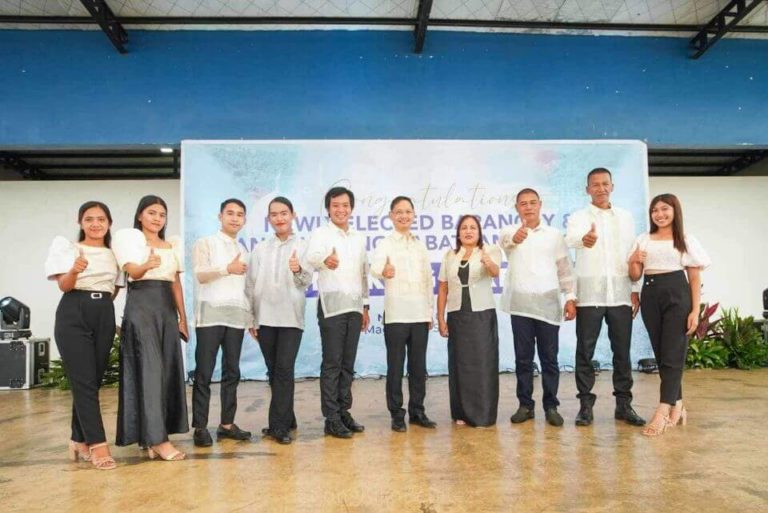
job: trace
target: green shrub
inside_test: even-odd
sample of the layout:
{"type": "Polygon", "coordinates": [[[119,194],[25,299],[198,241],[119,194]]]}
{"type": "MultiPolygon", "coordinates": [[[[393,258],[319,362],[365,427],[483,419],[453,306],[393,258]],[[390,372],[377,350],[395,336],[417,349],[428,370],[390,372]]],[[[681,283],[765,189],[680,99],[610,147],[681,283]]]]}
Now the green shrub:
{"type": "Polygon", "coordinates": [[[746,317],[740,317],[737,308],[733,309],[724,309],[720,324],[723,345],[729,350],[729,365],[741,369],[749,369],[768,366],[768,343],[763,339],[762,334],[755,326],[754,318],[752,316],[746,317]]]}

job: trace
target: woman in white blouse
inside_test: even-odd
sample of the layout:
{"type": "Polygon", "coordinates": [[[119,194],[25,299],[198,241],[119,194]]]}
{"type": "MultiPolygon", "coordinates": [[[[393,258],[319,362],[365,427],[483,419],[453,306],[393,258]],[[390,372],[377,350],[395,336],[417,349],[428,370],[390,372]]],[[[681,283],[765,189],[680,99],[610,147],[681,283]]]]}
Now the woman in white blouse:
{"type": "Polygon", "coordinates": [[[468,424],[472,426],[490,426],[496,423],[499,390],[498,369],[499,360],[498,327],[492,288],[492,279],[498,276],[500,271],[501,253],[499,247],[483,245],[482,231],[477,219],[471,215],[464,215],[458,220],[456,249],[447,250],[440,267],[437,305],[439,330],[441,335],[448,338],[448,361],[450,406],[452,419],[458,424],[468,424]]]}
{"type": "Polygon", "coordinates": [[[107,206],[99,201],[88,201],[78,211],[79,235],[76,244],[60,236],[55,238],[50,248],[45,268],[48,279],[57,281],[60,290],[64,293],[57,308],[54,331],[55,339],[72,390],[73,402],[71,427],[72,431],[69,447],[70,458],[76,461],[81,458],[101,470],[115,469],[116,465],[107,445],[100,409],[99,390],[108,362],[115,335],[115,318],[113,300],[117,293],[116,282],[118,271],[117,263],[110,248],[112,216],[107,206]]]}
{"type": "Polygon", "coordinates": [[[121,446],[137,443],[148,449],[150,459],[158,455],[165,460],[181,460],[186,456],[174,447],[168,439],[169,434],[188,432],[188,425],[184,371],[180,343],[180,335],[186,342],[188,331],[179,274],[184,269],[180,242],[177,238],[165,240],[167,206],[161,197],[149,195],[140,200],[134,219],[134,229],[120,230],[115,235],[113,247],[119,266],[128,274],[128,293],[121,332],[121,367],[118,411],[117,444],[121,446]]]}
{"type": "Polygon", "coordinates": [[[682,210],[679,200],[672,194],[660,194],[652,200],[649,209],[650,233],[640,235],[636,240],[628,260],[631,280],[635,281],[643,277],[643,286],[641,294],[641,313],[650,338],[661,378],[660,401],[652,420],[642,433],[647,436],[657,436],[679,423],[686,424],[687,413],[682,402],[682,378],[688,347],[688,336],[695,332],[699,321],[701,277],[699,272],[710,264],[709,258],[697,240],[684,232],[682,210]]]}
{"type": "Polygon", "coordinates": [[[269,407],[268,426],[262,430],[262,434],[282,444],[290,444],[293,440],[288,432],[297,428],[294,410],[294,368],[304,328],[305,294],[312,281],[312,273],[304,261],[307,242],[293,234],[293,223],[295,216],[292,203],[285,197],[276,197],[268,204],[268,219],[275,233],[274,237],[257,244],[251,254],[246,280],[246,292],[250,299],[254,324],[249,330],[252,337],[257,339],[267,367],[272,396],[269,407]]]}

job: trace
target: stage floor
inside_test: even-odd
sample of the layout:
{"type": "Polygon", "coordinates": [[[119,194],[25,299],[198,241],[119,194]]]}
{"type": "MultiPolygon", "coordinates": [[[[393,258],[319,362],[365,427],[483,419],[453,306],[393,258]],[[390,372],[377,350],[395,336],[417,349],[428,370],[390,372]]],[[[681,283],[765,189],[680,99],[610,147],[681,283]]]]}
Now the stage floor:
{"type": "MultiPolygon", "coordinates": [[[[296,386],[297,441],[286,447],[255,436],[252,442],[223,441],[208,449],[195,449],[190,434],[173,436],[174,443],[189,454],[184,462],[148,461],[134,447],[112,449],[120,467],[112,471],[95,471],[86,463],[71,463],[65,460],[71,402],[68,392],[44,389],[0,393],[0,510],[7,512],[190,512],[415,512],[419,513],[521,511],[652,512],[765,511],[768,503],[768,445],[765,426],[768,421],[768,369],[753,371],[688,371],[684,379],[690,423],[654,440],[642,436],[639,429],[614,421],[610,372],[598,375],[595,425],[579,429],[572,423],[578,408],[573,373],[562,374],[560,394],[565,427],[556,428],[546,425],[540,409],[535,420],[514,427],[508,420],[516,405],[514,375],[502,375],[498,426],[478,429],[451,425],[448,404],[447,377],[430,378],[426,403],[428,414],[439,423],[437,431],[410,426],[407,433],[391,432],[384,397],[384,380],[357,380],[354,385],[354,416],[367,427],[365,433],[347,441],[324,437],[317,380],[302,382],[296,386]]],[[[269,390],[265,383],[245,382],[240,385],[237,424],[256,433],[266,424],[269,390]]],[[[649,419],[658,396],[658,375],[635,374],[635,409],[649,419]]],[[[103,410],[109,437],[113,442],[117,403],[115,388],[103,391],[103,410]]],[[[218,418],[218,386],[211,407],[211,419],[218,418]]],[[[534,393],[541,395],[537,377],[534,393]]]]}

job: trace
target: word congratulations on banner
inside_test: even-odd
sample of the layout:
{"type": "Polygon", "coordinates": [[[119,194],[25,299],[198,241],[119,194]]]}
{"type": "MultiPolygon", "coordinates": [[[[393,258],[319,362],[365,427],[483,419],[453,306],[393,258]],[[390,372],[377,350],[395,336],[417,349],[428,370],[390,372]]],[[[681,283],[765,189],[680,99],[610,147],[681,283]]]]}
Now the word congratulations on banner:
{"type": "MultiPolygon", "coordinates": [[[[537,189],[542,199],[542,222],[564,231],[570,214],[590,202],[585,190],[587,173],[596,166],[611,169],[615,186],[611,202],[633,213],[637,232],[647,230],[646,210],[648,193],[646,145],[637,141],[449,141],[417,140],[302,141],[183,141],[182,146],[182,178],[185,244],[188,254],[196,239],[217,232],[219,204],[228,197],[240,198],[248,207],[247,223],[238,237],[244,253],[273,235],[266,216],[269,202],[277,195],[286,196],[293,202],[297,216],[293,230],[299,237],[309,238],[312,231],[328,222],[323,206],[324,194],[331,186],[342,185],[354,191],[356,203],[350,225],[366,237],[369,252],[394,229],[388,215],[391,199],[401,194],[412,198],[416,212],[412,231],[429,249],[435,282],[444,253],[455,247],[458,217],[466,213],[478,217],[486,244],[496,244],[501,230],[520,221],[514,208],[517,191],[526,187],[537,189]]],[[[355,371],[362,376],[386,374],[386,353],[383,337],[383,283],[371,277],[371,327],[361,336],[355,371]]],[[[321,359],[320,338],[316,320],[317,292],[313,285],[308,292],[305,330],[296,366],[296,376],[318,376],[321,359]]],[[[256,342],[246,335],[241,364],[242,377],[249,379],[264,379],[266,368],[256,342]]],[[[447,373],[447,348],[436,329],[430,335],[427,363],[430,375],[447,373]]],[[[509,318],[499,311],[500,349],[500,370],[515,368],[509,318]]],[[[573,365],[575,350],[574,322],[562,324],[560,339],[560,365],[573,365]]],[[[649,341],[640,320],[633,327],[633,360],[650,355],[649,341]]],[[[610,346],[604,332],[594,358],[606,363],[611,361],[610,346]]],[[[191,307],[194,284],[192,272],[185,273],[185,303],[191,307]]],[[[189,366],[194,368],[194,336],[188,348],[189,366]]],[[[495,281],[494,293],[500,294],[503,276],[495,281]]],[[[191,272],[191,260],[187,258],[187,270],[191,272]]]]}

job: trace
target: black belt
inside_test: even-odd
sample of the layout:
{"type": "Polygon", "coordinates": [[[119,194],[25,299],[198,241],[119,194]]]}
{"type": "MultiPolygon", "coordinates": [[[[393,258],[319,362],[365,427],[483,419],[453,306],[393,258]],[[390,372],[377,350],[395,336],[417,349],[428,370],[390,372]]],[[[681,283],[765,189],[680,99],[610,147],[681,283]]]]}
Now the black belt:
{"type": "Polygon", "coordinates": [[[74,289],[67,293],[71,294],[86,298],[95,299],[95,300],[102,299],[112,299],[112,293],[104,291],[94,291],[74,289]]]}

